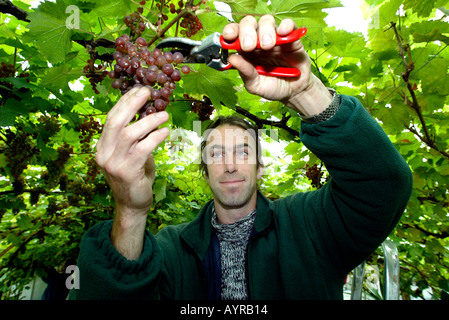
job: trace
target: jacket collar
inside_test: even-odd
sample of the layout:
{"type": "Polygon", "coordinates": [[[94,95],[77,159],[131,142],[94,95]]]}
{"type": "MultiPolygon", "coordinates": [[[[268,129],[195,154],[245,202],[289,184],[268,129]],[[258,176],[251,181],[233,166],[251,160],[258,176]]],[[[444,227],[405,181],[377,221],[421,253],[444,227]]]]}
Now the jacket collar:
{"type": "MultiPolygon", "coordinates": [[[[209,248],[211,236],[213,228],[211,223],[213,203],[211,199],[200,211],[196,218],[189,223],[183,230],[180,236],[188,246],[193,249],[200,260],[203,260],[208,248],[209,248]]],[[[269,200],[258,191],[256,207],[257,211],[254,225],[256,234],[264,231],[270,227],[273,219],[272,208],[272,202],[269,200]]]]}

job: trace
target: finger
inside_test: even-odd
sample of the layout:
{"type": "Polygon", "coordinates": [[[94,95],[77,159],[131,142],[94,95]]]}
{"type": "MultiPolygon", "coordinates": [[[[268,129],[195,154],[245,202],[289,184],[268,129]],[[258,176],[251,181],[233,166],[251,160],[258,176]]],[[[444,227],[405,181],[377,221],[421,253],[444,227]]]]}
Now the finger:
{"type": "MultiPolygon", "coordinates": [[[[100,141],[97,145],[97,153],[100,153],[100,162],[107,160],[114,150],[121,132],[135,116],[138,111],[148,99],[150,92],[147,88],[141,86],[141,88],[123,96],[116,105],[108,114],[100,141]]],[[[101,163],[99,163],[100,167],[101,163]]]]}
{"type": "Polygon", "coordinates": [[[256,70],[253,64],[244,58],[243,56],[234,54],[229,57],[228,60],[235,69],[237,69],[246,87],[251,86],[252,86],[254,82],[258,79],[259,75],[256,70]]]}
{"type": "MultiPolygon", "coordinates": [[[[109,122],[110,122],[112,118],[114,118],[117,113],[119,109],[123,107],[123,105],[126,105],[127,100],[140,89],[136,87],[134,88],[133,88],[120,98],[119,100],[108,113],[106,118],[105,127],[109,127],[109,122]]],[[[108,131],[104,130],[96,146],[97,152],[103,142],[104,137],[106,136],[107,132],[108,131]]]]}
{"type": "Polygon", "coordinates": [[[259,35],[260,47],[265,50],[269,50],[273,48],[276,44],[276,22],[273,16],[269,15],[265,15],[260,18],[259,23],[259,28],[258,33],[259,35]]]}
{"type": "Polygon", "coordinates": [[[108,114],[106,121],[105,126],[116,127],[123,127],[129,124],[129,123],[135,116],[138,111],[147,100],[150,94],[150,91],[147,87],[143,86],[138,88],[134,88],[129,92],[122,97],[115,106],[111,110],[108,114]]]}
{"type": "Polygon", "coordinates": [[[151,156],[153,152],[169,135],[169,127],[163,127],[152,132],[145,138],[138,143],[135,147],[134,153],[136,157],[136,163],[140,163],[146,167],[146,169],[150,169],[148,161],[151,156]]]}
{"type": "Polygon", "coordinates": [[[136,147],[140,142],[143,139],[151,132],[157,130],[158,126],[168,121],[169,117],[166,111],[156,113],[152,114],[137,122],[131,125],[126,127],[122,132],[119,137],[113,154],[114,159],[119,163],[123,162],[131,153],[133,153],[136,147]]]}
{"type": "Polygon", "coordinates": [[[298,28],[297,27],[294,21],[290,19],[286,19],[282,20],[278,27],[277,32],[279,36],[285,36],[289,34],[294,30],[298,28]]]}
{"type": "MultiPolygon", "coordinates": [[[[107,117],[106,122],[110,121],[110,120],[113,116],[113,114],[117,112],[117,109],[119,109],[121,105],[127,101],[131,95],[135,93],[138,89],[139,88],[133,88],[120,98],[118,102],[109,110],[107,117]]],[[[96,146],[97,151],[98,150],[102,143],[104,136],[103,134],[102,134],[96,146]]]]}
{"type": "Polygon", "coordinates": [[[246,16],[240,21],[239,28],[239,39],[241,47],[243,51],[251,51],[255,49],[257,45],[257,23],[256,19],[252,16],[246,16]]]}
{"type": "Polygon", "coordinates": [[[227,25],[223,28],[223,32],[222,34],[225,40],[230,41],[232,41],[236,39],[239,35],[239,27],[237,23],[232,23],[227,25]]]}

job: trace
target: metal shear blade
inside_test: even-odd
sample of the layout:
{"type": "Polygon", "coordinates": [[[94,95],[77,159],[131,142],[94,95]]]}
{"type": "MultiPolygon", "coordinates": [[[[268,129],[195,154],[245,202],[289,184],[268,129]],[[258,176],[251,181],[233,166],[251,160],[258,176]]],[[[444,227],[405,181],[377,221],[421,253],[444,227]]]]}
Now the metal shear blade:
{"type": "Polygon", "coordinates": [[[217,32],[208,36],[202,41],[197,41],[180,37],[167,38],[161,41],[156,47],[160,49],[165,48],[170,48],[172,52],[178,51],[182,53],[184,57],[184,63],[203,63],[217,70],[223,70],[229,68],[230,65],[227,61],[228,54],[227,50],[223,50],[220,41],[220,34],[217,32]]]}

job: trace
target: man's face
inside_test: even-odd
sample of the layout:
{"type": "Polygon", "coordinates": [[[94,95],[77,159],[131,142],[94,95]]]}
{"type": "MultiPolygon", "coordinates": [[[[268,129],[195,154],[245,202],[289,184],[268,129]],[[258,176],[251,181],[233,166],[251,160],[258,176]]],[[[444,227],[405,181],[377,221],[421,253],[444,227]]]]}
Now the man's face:
{"type": "Polygon", "coordinates": [[[225,209],[235,209],[245,206],[251,200],[255,201],[257,194],[257,180],[261,175],[262,169],[257,167],[257,155],[256,142],[249,132],[237,126],[224,125],[216,128],[211,131],[208,137],[205,149],[204,160],[207,165],[207,173],[206,178],[214,195],[214,199],[225,209]]]}

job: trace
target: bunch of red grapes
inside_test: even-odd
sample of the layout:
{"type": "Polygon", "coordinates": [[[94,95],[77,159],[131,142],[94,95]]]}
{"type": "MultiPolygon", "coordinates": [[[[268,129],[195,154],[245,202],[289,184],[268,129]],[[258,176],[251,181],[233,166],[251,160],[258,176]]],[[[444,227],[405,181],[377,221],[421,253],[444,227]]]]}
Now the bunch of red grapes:
{"type": "Polygon", "coordinates": [[[108,75],[108,71],[104,70],[102,65],[96,66],[94,64],[95,58],[87,59],[87,63],[83,69],[83,71],[88,79],[92,87],[92,88],[96,94],[100,94],[97,88],[97,84],[102,82],[104,78],[108,75]]]}
{"type": "Polygon", "coordinates": [[[116,39],[116,45],[117,51],[114,52],[113,56],[116,63],[112,71],[109,72],[109,77],[113,80],[112,87],[116,89],[120,89],[122,94],[124,94],[135,87],[147,86],[150,90],[150,97],[146,104],[139,111],[140,119],[152,113],[165,110],[170,101],[169,99],[173,91],[176,87],[176,83],[181,79],[181,73],[186,74],[190,73],[190,67],[184,65],[179,68],[179,64],[183,62],[184,56],[179,52],[163,52],[156,48],[151,52],[147,46],[147,42],[143,37],[139,37],[133,42],[128,35],[124,34],[116,39]]]}
{"type": "Polygon", "coordinates": [[[321,178],[323,177],[323,173],[316,163],[312,166],[308,166],[310,165],[306,164],[306,174],[307,178],[311,181],[311,185],[316,188],[318,189],[322,187],[321,178]]]}

